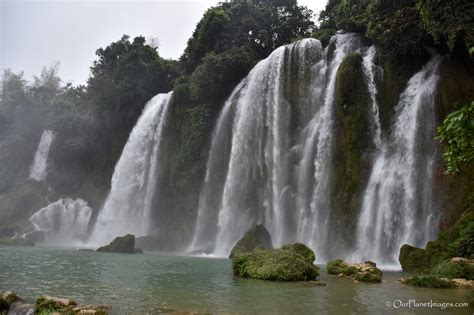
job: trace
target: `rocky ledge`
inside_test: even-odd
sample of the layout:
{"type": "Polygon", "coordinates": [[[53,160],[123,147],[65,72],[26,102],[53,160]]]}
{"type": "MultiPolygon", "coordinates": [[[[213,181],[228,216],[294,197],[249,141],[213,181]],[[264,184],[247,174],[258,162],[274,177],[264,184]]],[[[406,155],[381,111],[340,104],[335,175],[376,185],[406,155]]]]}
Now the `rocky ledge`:
{"type": "Polygon", "coordinates": [[[347,276],[352,277],[355,281],[364,282],[378,283],[382,282],[382,271],[376,267],[376,263],[369,261],[362,263],[356,263],[354,264],[346,262],[341,259],[337,259],[327,262],[327,270],[329,274],[341,276],[347,276]]]}
{"type": "Polygon", "coordinates": [[[125,253],[140,253],[144,252],[139,248],[135,248],[135,236],[131,234],[127,234],[127,235],[121,237],[117,237],[109,244],[105,246],[101,247],[97,249],[98,252],[102,252],[125,253]]]}
{"type": "Polygon", "coordinates": [[[286,245],[279,249],[267,249],[259,247],[247,253],[237,254],[233,257],[232,266],[234,275],[242,277],[266,280],[283,281],[308,281],[315,280],[319,273],[319,268],[313,264],[315,259],[315,255],[313,251],[303,244],[298,243],[286,245]]]}
{"type": "Polygon", "coordinates": [[[47,295],[43,295],[37,299],[35,305],[28,304],[16,294],[10,291],[6,291],[0,298],[0,314],[30,315],[35,314],[63,314],[84,315],[88,314],[93,315],[108,315],[111,307],[104,305],[95,305],[79,306],[74,300],[67,298],[55,297],[47,295]]]}

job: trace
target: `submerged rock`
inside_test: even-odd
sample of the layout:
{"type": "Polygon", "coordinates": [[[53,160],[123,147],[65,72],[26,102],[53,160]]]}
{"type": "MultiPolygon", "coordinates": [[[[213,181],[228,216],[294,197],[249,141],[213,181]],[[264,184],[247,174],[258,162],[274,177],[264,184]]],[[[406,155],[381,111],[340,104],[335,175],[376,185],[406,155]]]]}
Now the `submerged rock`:
{"type": "Polygon", "coordinates": [[[237,243],[233,248],[230,254],[229,258],[233,258],[235,255],[244,253],[249,252],[253,250],[258,247],[268,248],[272,248],[272,239],[270,234],[267,229],[263,225],[259,224],[248,230],[245,234],[237,243]]]}
{"type": "Polygon", "coordinates": [[[75,307],[73,310],[74,313],[78,315],[90,315],[88,314],[103,315],[108,314],[110,310],[110,307],[106,305],[89,305],[85,306],[75,307]]]}
{"type": "Polygon", "coordinates": [[[99,252],[104,252],[125,253],[140,253],[144,252],[139,248],[135,248],[135,236],[131,234],[127,234],[127,235],[121,237],[117,237],[108,245],[101,247],[96,250],[99,252]]]}
{"type": "Polygon", "coordinates": [[[19,237],[16,237],[12,238],[0,238],[0,245],[19,246],[35,246],[35,245],[31,240],[19,237]]]}
{"type": "Polygon", "coordinates": [[[304,281],[315,280],[319,273],[319,268],[313,264],[315,256],[311,249],[302,244],[291,244],[278,249],[267,249],[259,247],[247,253],[237,254],[233,257],[232,267],[234,275],[242,277],[266,280],[287,281],[304,281]]]}
{"type": "Polygon", "coordinates": [[[382,282],[382,271],[376,267],[376,263],[369,261],[362,263],[353,264],[345,262],[341,259],[338,259],[327,262],[327,272],[330,274],[344,276],[350,276],[355,280],[361,282],[367,282],[378,283],[382,282]]]}

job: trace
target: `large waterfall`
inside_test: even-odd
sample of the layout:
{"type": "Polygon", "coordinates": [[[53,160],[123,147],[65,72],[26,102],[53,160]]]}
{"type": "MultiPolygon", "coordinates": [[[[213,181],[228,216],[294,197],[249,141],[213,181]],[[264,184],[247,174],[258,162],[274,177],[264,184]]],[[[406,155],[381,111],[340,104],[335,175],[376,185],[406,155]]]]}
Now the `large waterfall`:
{"type": "Polygon", "coordinates": [[[47,164],[49,152],[51,145],[54,140],[55,136],[54,132],[50,130],[45,130],[42,135],[36,152],[34,158],[33,162],[30,168],[30,172],[29,177],[37,181],[43,181],[46,179],[47,171],[47,164]]]}
{"type": "Polygon", "coordinates": [[[38,231],[44,231],[46,234],[46,242],[67,245],[84,241],[86,234],[89,221],[93,210],[88,206],[87,202],[81,199],[74,200],[69,198],[65,199],[61,199],[39,210],[32,215],[29,220],[38,231]]]}
{"type": "Polygon", "coordinates": [[[372,169],[369,182],[364,193],[357,233],[357,245],[355,249],[354,257],[359,260],[371,259],[388,267],[397,267],[398,251],[403,244],[407,243],[417,246],[423,246],[435,236],[438,218],[433,210],[432,197],[432,172],[435,154],[434,150],[435,124],[434,110],[435,90],[438,78],[437,69],[441,60],[441,56],[435,56],[425,67],[411,78],[397,105],[395,122],[392,128],[391,135],[379,148],[379,152],[372,169]]]}
{"type": "Polygon", "coordinates": [[[128,233],[132,233],[138,236],[148,234],[149,230],[151,206],[157,180],[160,173],[159,167],[161,136],[167,121],[168,109],[172,93],[164,94],[159,94],[150,100],[145,107],[141,116],[132,131],[116,166],[112,179],[111,190],[98,216],[91,239],[92,243],[101,244],[107,242],[117,236],[128,233]]]}
{"type": "Polygon", "coordinates": [[[271,232],[275,247],[294,240],[303,241],[315,249],[320,259],[325,259],[326,242],[331,205],[328,192],[330,185],[335,82],[338,68],[345,56],[354,52],[369,53],[357,36],[350,34],[334,36],[325,51],[318,40],[306,39],[278,49],[258,64],[235,90],[225,105],[214,131],[205,180],[201,195],[194,238],[189,250],[209,252],[219,256],[226,256],[238,240],[250,227],[258,223],[264,224],[271,232]]]}
{"type": "Polygon", "coordinates": [[[277,49],[266,59],[260,62],[236,88],[225,104],[213,132],[206,173],[200,197],[194,236],[188,249],[189,253],[203,252],[226,257],[234,245],[248,229],[256,224],[263,224],[270,231],[275,246],[297,241],[307,244],[317,253],[317,260],[323,262],[333,257],[371,259],[384,265],[397,263],[398,249],[405,242],[422,246],[436,231],[431,202],[431,172],[434,154],[434,110],[432,104],[437,75],[436,70],[440,60],[437,56],[410,80],[395,111],[396,121],[388,137],[383,137],[379,114],[378,96],[376,80],[381,78],[380,68],[374,64],[375,47],[365,47],[357,35],[341,34],[333,37],[327,48],[323,50],[320,41],[313,39],[306,39],[277,49]],[[357,226],[357,251],[352,257],[348,249],[333,248],[339,241],[332,230],[336,218],[331,218],[334,208],[331,198],[335,129],[335,91],[337,72],[344,58],[353,53],[361,53],[363,76],[371,102],[369,112],[370,132],[376,154],[368,183],[362,182],[367,187],[360,198],[362,203],[357,226]]]}

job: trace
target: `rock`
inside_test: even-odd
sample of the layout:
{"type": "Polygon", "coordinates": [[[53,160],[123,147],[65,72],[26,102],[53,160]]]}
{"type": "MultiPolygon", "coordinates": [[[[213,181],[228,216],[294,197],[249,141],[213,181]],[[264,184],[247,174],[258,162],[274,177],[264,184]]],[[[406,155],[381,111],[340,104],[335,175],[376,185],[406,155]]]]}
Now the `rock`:
{"type": "Polygon", "coordinates": [[[455,283],[450,280],[446,278],[441,278],[431,275],[426,275],[422,276],[416,276],[408,278],[402,278],[398,281],[402,284],[410,285],[419,287],[436,288],[451,288],[455,287],[455,283]]]}
{"type": "Polygon", "coordinates": [[[455,286],[462,288],[474,289],[474,280],[469,280],[463,279],[455,278],[450,280],[452,281],[450,282],[454,283],[455,286]]]}
{"type": "Polygon", "coordinates": [[[22,299],[16,294],[11,291],[7,291],[2,294],[2,298],[9,304],[7,305],[12,305],[13,303],[17,301],[21,301],[22,299]]]}
{"type": "Polygon", "coordinates": [[[152,236],[151,235],[147,236],[137,237],[135,240],[135,244],[137,247],[147,251],[153,251],[158,249],[159,247],[159,240],[157,236],[152,236]]]}
{"type": "Polygon", "coordinates": [[[235,255],[244,253],[249,252],[253,250],[258,247],[268,248],[272,248],[272,239],[270,234],[266,228],[263,225],[259,224],[248,230],[245,234],[237,243],[233,248],[230,254],[229,258],[233,258],[235,255]]]}
{"type": "Polygon", "coordinates": [[[0,245],[19,246],[35,246],[35,244],[30,240],[19,237],[16,237],[12,238],[0,238],[0,245]]]}
{"type": "Polygon", "coordinates": [[[86,305],[88,306],[75,307],[73,310],[74,313],[80,315],[90,315],[88,314],[94,315],[92,314],[99,315],[104,315],[109,313],[110,309],[110,307],[106,305],[86,305]]]}
{"type": "Polygon", "coordinates": [[[376,267],[375,263],[370,261],[354,264],[348,263],[340,259],[336,259],[328,262],[327,265],[327,270],[329,274],[341,276],[348,276],[359,282],[367,282],[378,283],[382,282],[382,271],[376,267]]]}
{"type": "Polygon", "coordinates": [[[309,281],[309,284],[316,286],[326,286],[326,283],[321,281],[309,281]]]}
{"type": "Polygon", "coordinates": [[[51,313],[58,312],[63,314],[72,312],[72,310],[78,305],[74,300],[66,298],[55,297],[47,295],[43,295],[37,299],[36,304],[36,312],[41,314],[42,312],[50,314],[51,313]]]}
{"type": "Polygon", "coordinates": [[[121,237],[117,237],[108,245],[101,247],[96,250],[99,252],[104,252],[125,253],[142,253],[142,250],[134,247],[135,245],[135,236],[131,234],[127,234],[127,235],[121,237]]]}
{"type": "Polygon", "coordinates": [[[287,248],[275,249],[267,249],[259,247],[247,253],[237,254],[233,257],[232,267],[234,275],[242,277],[266,280],[285,281],[304,281],[315,280],[319,273],[319,268],[313,264],[314,253],[309,256],[308,251],[312,252],[308,247],[307,251],[302,249],[302,244],[285,246],[287,248]]]}
{"type": "Polygon", "coordinates": [[[425,260],[425,250],[420,248],[415,247],[407,244],[404,244],[400,249],[399,257],[399,261],[403,270],[409,272],[422,272],[429,267],[425,260]]]}
{"type": "Polygon", "coordinates": [[[35,309],[33,305],[23,302],[25,301],[20,300],[13,303],[10,307],[8,314],[15,315],[31,315],[35,314],[35,309]]]}

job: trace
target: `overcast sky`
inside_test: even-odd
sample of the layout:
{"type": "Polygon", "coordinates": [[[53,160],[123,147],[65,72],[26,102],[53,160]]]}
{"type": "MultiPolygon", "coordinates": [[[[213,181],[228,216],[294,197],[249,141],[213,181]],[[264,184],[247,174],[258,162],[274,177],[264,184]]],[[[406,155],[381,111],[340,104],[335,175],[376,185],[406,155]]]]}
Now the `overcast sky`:
{"type": "MultiPolygon", "coordinates": [[[[162,57],[178,59],[182,52],[197,23],[207,8],[217,4],[220,0],[141,0],[137,1],[129,0],[61,0],[0,0],[0,68],[9,68],[16,72],[23,71],[29,80],[33,74],[39,74],[43,65],[49,65],[56,61],[61,62],[60,75],[66,82],[85,83],[89,74],[89,68],[95,58],[96,49],[103,47],[127,34],[133,37],[140,35],[158,38],[160,43],[159,52],[162,57]]],[[[301,4],[317,12],[323,9],[327,0],[297,0],[301,4]]]]}

